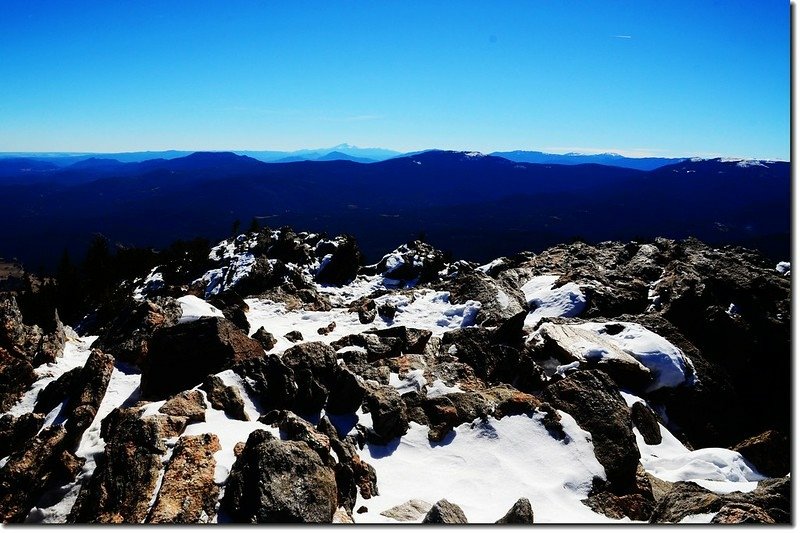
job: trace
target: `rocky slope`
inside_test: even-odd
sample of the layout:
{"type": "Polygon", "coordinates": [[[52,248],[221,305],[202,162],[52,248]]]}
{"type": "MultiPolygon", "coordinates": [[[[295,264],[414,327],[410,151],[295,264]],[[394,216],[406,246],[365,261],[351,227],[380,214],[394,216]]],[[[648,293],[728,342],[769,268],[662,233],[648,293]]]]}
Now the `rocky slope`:
{"type": "Polygon", "coordinates": [[[71,328],[57,320],[38,326],[26,324],[12,296],[0,301],[0,510],[4,522],[85,523],[362,522],[485,523],[668,522],[789,523],[790,291],[789,264],[773,265],[754,253],[740,248],[713,249],[696,240],[560,245],[539,254],[523,253],[482,265],[452,260],[423,242],[409,242],[366,267],[354,239],[283,230],[248,233],[215,245],[204,266],[173,261],[118,287],[122,296],[71,328]]]}

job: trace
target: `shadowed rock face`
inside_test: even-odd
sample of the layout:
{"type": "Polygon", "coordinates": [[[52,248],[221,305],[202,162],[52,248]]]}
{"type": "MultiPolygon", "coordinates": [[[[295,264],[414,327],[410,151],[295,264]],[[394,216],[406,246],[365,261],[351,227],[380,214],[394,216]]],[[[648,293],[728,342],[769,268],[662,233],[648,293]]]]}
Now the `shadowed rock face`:
{"type": "Polygon", "coordinates": [[[202,383],[206,375],[216,373],[231,367],[239,362],[264,357],[264,350],[258,342],[250,338],[227,319],[214,317],[185,323],[158,330],[150,340],[148,358],[142,366],[142,378],[141,387],[142,397],[149,399],[160,399],[202,383]]]}
{"type": "Polygon", "coordinates": [[[691,482],[676,482],[659,502],[650,518],[650,523],[677,523],[687,516],[705,513],[718,513],[712,520],[719,523],[788,523],[790,519],[788,512],[790,499],[790,479],[786,477],[761,481],[753,492],[746,493],[736,492],[728,494],[716,494],[691,482]]]}
{"type": "Polygon", "coordinates": [[[305,442],[279,441],[263,430],[256,430],[250,435],[244,449],[237,459],[231,471],[222,505],[234,521],[246,523],[330,523],[336,510],[337,500],[336,480],[333,470],[323,464],[319,456],[305,442]]]}
{"type": "Polygon", "coordinates": [[[773,477],[781,477],[790,472],[790,463],[791,453],[789,437],[776,430],[770,430],[745,440],[735,446],[733,450],[740,453],[755,466],[758,471],[765,475],[773,477]]]}
{"type": "Polygon", "coordinates": [[[630,412],[613,381],[603,372],[596,370],[575,372],[564,379],[548,386],[545,390],[545,398],[554,407],[570,414],[583,429],[591,433],[596,457],[605,470],[612,490],[620,495],[634,490],[636,470],[639,462],[639,454],[632,428],[630,412]]]}
{"type": "Polygon", "coordinates": [[[121,310],[115,314],[111,322],[103,326],[93,346],[104,351],[112,354],[119,360],[137,365],[141,365],[147,357],[149,340],[158,329],[174,326],[180,318],[182,313],[180,304],[174,298],[164,297],[143,301],[129,300],[121,310]]]}
{"type": "Polygon", "coordinates": [[[69,481],[77,474],[83,463],[67,449],[67,432],[62,426],[51,426],[46,428],[29,443],[25,449],[13,453],[0,471],[0,519],[4,522],[22,522],[31,508],[47,488],[69,481]]]}
{"type": "Polygon", "coordinates": [[[8,411],[37,378],[32,368],[53,361],[62,354],[66,336],[64,328],[56,313],[53,320],[44,329],[38,325],[29,326],[23,322],[23,317],[15,298],[11,296],[0,295],[0,411],[8,411]]]}

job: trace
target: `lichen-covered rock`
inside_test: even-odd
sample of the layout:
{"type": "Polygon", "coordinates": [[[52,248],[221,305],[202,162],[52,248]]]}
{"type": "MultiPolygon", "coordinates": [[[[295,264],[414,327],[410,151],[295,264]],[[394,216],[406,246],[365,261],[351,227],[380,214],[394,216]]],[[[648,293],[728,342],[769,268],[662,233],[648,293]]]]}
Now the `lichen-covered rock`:
{"type": "Polygon", "coordinates": [[[396,506],[379,513],[382,515],[400,522],[413,522],[417,521],[422,517],[432,508],[432,504],[418,499],[412,499],[404,503],[396,506]]]}
{"type": "Polygon", "coordinates": [[[165,470],[162,483],[156,500],[147,520],[151,523],[191,524],[210,521],[214,517],[219,488],[214,482],[214,474],[216,462],[213,454],[221,449],[217,435],[204,434],[181,437],[165,470]]]}
{"type": "Polygon", "coordinates": [[[0,457],[5,457],[22,448],[28,440],[35,436],[41,427],[45,417],[40,413],[27,413],[16,417],[10,414],[6,414],[0,417],[0,457]]]}
{"type": "Polygon", "coordinates": [[[173,416],[186,418],[188,423],[205,422],[205,412],[207,407],[202,393],[196,389],[179,393],[171,397],[159,408],[159,412],[173,416]]]}
{"type": "Polygon", "coordinates": [[[276,345],[277,341],[275,337],[271,333],[267,332],[263,326],[261,326],[253,333],[252,338],[258,341],[261,345],[265,351],[269,351],[276,345]]]}
{"type": "Polygon", "coordinates": [[[775,524],[775,520],[766,512],[762,509],[754,505],[742,502],[738,503],[730,503],[723,506],[712,519],[710,523],[719,524],[775,524]]]}

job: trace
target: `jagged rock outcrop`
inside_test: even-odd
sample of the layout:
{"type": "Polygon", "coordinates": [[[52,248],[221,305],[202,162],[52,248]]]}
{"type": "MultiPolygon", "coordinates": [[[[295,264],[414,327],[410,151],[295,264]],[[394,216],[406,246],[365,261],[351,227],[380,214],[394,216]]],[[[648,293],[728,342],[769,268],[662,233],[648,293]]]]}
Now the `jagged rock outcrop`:
{"type": "Polygon", "coordinates": [[[209,375],[203,383],[201,390],[205,391],[211,406],[216,409],[224,411],[228,417],[237,420],[247,421],[248,417],[246,413],[243,399],[238,389],[225,385],[222,379],[217,376],[209,375]]]}
{"type": "Polygon", "coordinates": [[[330,523],[337,508],[336,480],[332,469],[323,464],[319,456],[304,442],[277,440],[264,430],[256,430],[250,435],[242,452],[234,463],[221,504],[234,521],[246,523],[330,523]]]}
{"type": "Polygon", "coordinates": [[[691,482],[678,482],[673,485],[671,490],[661,499],[650,518],[650,523],[678,523],[687,516],[708,513],[721,513],[718,523],[788,523],[790,506],[790,481],[787,477],[761,481],[754,491],[747,493],[735,492],[728,494],[717,494],[691,482]]]}
{"type": "Polygon", "coordinates": [[[138,409],[133,408],[118,408],[102,421],[101,436],[106,442],[105,453],[100,457],[93,475],[82,487],[68,518],[69,523],[142,523],[147,518],[150,502],[158,481],[162,458],[166,451],[164,430],[157,417],[140,418],[138,409]]]}
{"type": "Polygon", "coordinates": [[[250,338],[227,319],[215,317],[209,317],[160,329],[150,339],[148,356],[142,367],[142,376],[141,387],[142,397],[148,399],[163,399],[171,394],[185,390],[201,383],[208,374],[213,374],[231,367],[240,362],[263,357],[264,351],[258,342],[250,338]]]}
{"type": "Polygon", "coordinates": [[[0,295],[0,411],[7,411],[22,395],[36,379],[33,367],[52,362],[62,354],[66,336],[64,328],[56,312],[52,321],[43,328],[38,325],[29,326],[23,322],[23,317],[16,300],[13,296],[0,295]]]}
{"type": "Polygon", "coordinates": [[[274,354],[269,354],[257,359],[249,359],[241,362],[233,367],[233,371],[244,379],[248,389],[259,401],[263,409],[267,410],[278,409],[290,409],[293,405],[298,388],[294,378],[294,371],[282,362],[281,358],[274,354]]]}
{"type": "Polygon", "coordinates": [[[591,433],[596,457],[605,470],[611,490],[618,494],[624,494],[633,490],[635,486],[637,467],[639,463],[639,453],[632,430],[630,412],[613,381],[601,371],[597,370],[576,371],[567,377],[548,386],[544,392],[544,398],[554,407],[570,414],[583,429],[591,433]]]}
{"type": "Polygon", "coordinates": [[[115,312],[110,322],[101,326],[98,339],[93,343],[94,347],[112,355],[118,360],[137,365],[141,365],[147,357],[149,350],[149,342],[154,333],[160,329],[176,325],[182,314],[181,306],[175,299],[167,297],[139,301],[131,299],[119,310],[115,312]]]}
{"type": "Polygon", "coordinates": [[[189,524],[209,522],[214,517],[219,488],[214,482],[215,460],[214,453],[221,449],[217,435],[211,434],[198,435],[181,437],[177,443],[170,460],[165,469],[162,482],[156,499],[147,519],[147,523],[168,524],[189,524]]]}
{"type": "Polygon", "coordinates": [[[338,506],[350,512],[355,505],[357,492],[365,499],[369,499],[379,494],[377,476],[374,468],[361,458],[357,450],[357,443],[353,436],[348,436],[341,438],[333,425],[327,417],[323,417],[315,429],[329,438],[330,446],[338,459],[334,467],[337,489],[338,506]]]}
{"type": "Polygon", "coordinates": [[[10,414],[6,414],[0,417],[0,457],[5,457],[23,448],[28,440],[34,437],[38,432],[42,425],[44,419],[44,415],[40,413],[27,413],[16,417],[10,414]]]}
{"type": "Polygon", "coordinates": [[[496,279],[476,270],[461,273],[453,280],[447,282],[446,289],[450,291],[450,302],[458,304],[463,304],[470,300],[481,302],[481,306],[475,318],[475,324],[486,327],[497,326],[516,315],[527,310],[527,303],[521,291],[505,281],[496,279]]]}
{"type": "Polygon", "coordinates": [[[326,250],[322,244],[317,245],[317,253],[328,252],[323,258],[322,263],[315,276],[316,283],[340,286],[354,279],[363,261],[363,256],[353,236],[344,236],[332,241],[326,250]]]}
{"type": "Polygon", "coordinates": [[[72,480],[79,472],[83,462],[67,449],[67,431],[61,426],[49,426],[32,439],[26,447],[11,454],[6,463],[0,470],[0,522],[22,522],[31,508],[48,488],[52,488],[72,480]]]}
{"type": "Polygon", "coordinates": [[[159,412],[170,416],[186,418],[187,424],[205,421],[205,412],[207,407],[205,401],[201,392],[197,390],[185,391],[171,397],[159,408],[159,412]]]}
{"type": "Polygon", "coordinates": [[[497,524],[534,524],[534,515],[530,501],[526,498],[520,498],[503,517],[496,521],[497,524]]]}
{"type": "Polygon", "coordinates": [[[437,280],[441,271],[445,268],[446,264],[444,253],[419,240],[415,240],[400,246],[392,252],[384,256],[377,264],[362,268],[360,273],[367,274],[380,274],[386,279],[395,281],[399,284],[406,284],[410,282],[422,284],[437,280]]]}
{"type": "Polygon", "coordinates": [[[490,382],[505,382],[524,390],[540,389],[543,384],[543,373],[521,342],[509,342],[505,329],[490,330],[482,327],[449,330],[442,336],[439,352],[440,361],[450,357],[471,367],[478,378],[490,382]]]}
{"type": "Polygon", "coordinates": [[[435,503],[427,513],[422,521],[423,524],[464,524],[468,523],[465,515],[459,506],[450,502],[445,499],[442,499],[435,503]]]}
{"type": "Polygon", "coordinates": [[[754,465],[758,471],[767,476],[778,477],[786,475],[790,470],[790,462],[791,452],[789,438],[780,432],[773,430],[769,430],[760,434],[745,440],[734,446],[733,450],[742,454],[744,458],[754,465]]]}

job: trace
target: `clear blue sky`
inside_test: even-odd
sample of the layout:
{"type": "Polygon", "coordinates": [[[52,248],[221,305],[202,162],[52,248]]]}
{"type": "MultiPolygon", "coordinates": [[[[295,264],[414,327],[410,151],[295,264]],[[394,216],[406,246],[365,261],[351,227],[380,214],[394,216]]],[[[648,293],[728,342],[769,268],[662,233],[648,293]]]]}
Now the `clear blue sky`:
{"type": "Polygon", "coordinates": [[[0,151],[125,151],[170,149],[291,149],[325,147],[341,143],[406,150],[432,148],[481,150],[614,151],[631,155],[719,155],[788,159],[790,82],[789,2],[772,0],[674,0],[375,1],[69,1],[7,0],[0,7],[0,151]]]}

